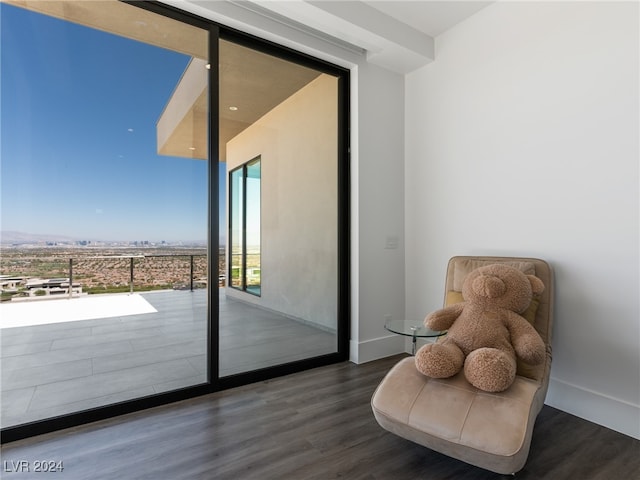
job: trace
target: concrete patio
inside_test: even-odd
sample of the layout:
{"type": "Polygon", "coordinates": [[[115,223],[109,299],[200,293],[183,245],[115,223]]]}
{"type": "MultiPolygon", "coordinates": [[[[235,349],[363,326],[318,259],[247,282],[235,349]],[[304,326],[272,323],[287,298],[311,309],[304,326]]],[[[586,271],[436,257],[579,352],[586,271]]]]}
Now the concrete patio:
{"type": "MultiPolygon", "coordinates": [[[[1,426],[6,427],[206,382],[207,360],[206,290],[149,292],[140,295],[158,312],[0,329],[1,343],[1,426]]],[[[220,288],[220,377],[337,351],[336,335],[306,324],[226,297],[220,288]]],[[[75,302],[72,300],[51,300],[51,302],[75,302]]]]}

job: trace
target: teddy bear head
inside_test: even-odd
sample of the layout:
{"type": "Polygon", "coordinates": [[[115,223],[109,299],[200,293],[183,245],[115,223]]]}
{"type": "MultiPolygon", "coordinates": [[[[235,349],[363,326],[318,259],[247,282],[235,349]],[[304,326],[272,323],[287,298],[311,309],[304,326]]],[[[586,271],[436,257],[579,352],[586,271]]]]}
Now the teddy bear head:
{"type": "Polygon", "coordinates": [[[465,279],[463,284],[462,293],[464,300],[473,304],[479,304],[485,307],[492,306],[506,309],[521,314],[529,306],[533,294],[540,294],[544,289],[544,284],[540,279],[532,275],[527,275],[515,268],[506,264],[492,264],[474,269],[465,279]]]}

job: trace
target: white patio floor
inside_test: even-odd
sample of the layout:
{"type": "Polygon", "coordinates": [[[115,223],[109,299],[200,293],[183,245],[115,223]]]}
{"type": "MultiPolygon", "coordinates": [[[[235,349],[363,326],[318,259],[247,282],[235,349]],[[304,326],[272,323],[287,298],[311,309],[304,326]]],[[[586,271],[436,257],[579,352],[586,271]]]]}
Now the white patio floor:
{"type": "Polygon", "coordinates": [[[102,318],[108,318],[158,312],[141,294],[119,294],[117,295],[88,295],[76,298],[60,298],[29,300],[0,303],[0,329],[29,326],[50,324],[102,318]]]}

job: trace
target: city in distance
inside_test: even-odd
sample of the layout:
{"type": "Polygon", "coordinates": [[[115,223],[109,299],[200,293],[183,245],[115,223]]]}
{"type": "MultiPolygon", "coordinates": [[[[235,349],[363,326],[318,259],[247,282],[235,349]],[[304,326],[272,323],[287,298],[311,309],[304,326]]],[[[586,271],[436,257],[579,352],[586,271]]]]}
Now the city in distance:
{"type": "MultiPolygon", "coordinates": [[[[181,246],[206,247],[207,243],[206,240],[188,240],[176,241],[154,240],[113,240],[77,238],[62,235],[52,234],[38,234],[15,231],[0,231],[0,244],[2,248],[17,247],[27,247],[80,246],[103,247],[142,246],[181,246]]],[[[220,238],[220,246],[224,245],[224,238],[220,238]]]]}
{"type": "MultiPolygon", "coordinates": [[[[57,235],[28,234],[15,232],[2,232],[0,267],[0,290],[2,301],[30,299],[54,295],[78,295],[166,289],[185,289],[204,288],[208,286],[207,242],[199,241],[170,242],[142,240],[120,241],[83,240],[57,235]]],[[[224,285],[225,259],[225,247],[220,245],[218,255],[218,267],[221,274],[217,284],[224,285]]]]}

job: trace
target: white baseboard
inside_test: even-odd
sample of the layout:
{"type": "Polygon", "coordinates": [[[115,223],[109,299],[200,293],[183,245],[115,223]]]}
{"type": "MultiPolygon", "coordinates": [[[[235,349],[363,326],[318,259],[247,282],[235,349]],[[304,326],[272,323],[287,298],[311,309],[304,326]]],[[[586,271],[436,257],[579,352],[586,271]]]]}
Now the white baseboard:
{"type": "MultiPolygon", "coordinates": [[[[412,342],[410,337],[392,334],[387,336],[361,342],[353,341],[350,342],[350,361],[357,364],[371,361],[402,353],[412,354],[412,342]]],[[[429,338],[418,339],[416,349],[427,343],[432,343],[435,339],[429,338]]]]}
{"type": "Polygon", "coordinates": [[[550,379],[549,387],[545,402],[548,405],[576,416],[640,440],[640,406],[596,392],[553,378],[550,379]]]}
{"type": "Polygon", "coordinates": [[[359,364],[387,357],[405,352],[405,344],[404,337],[394,334],[360,342],[352,340],[350,343],[350,360],[355,363],[359,364]]]}

